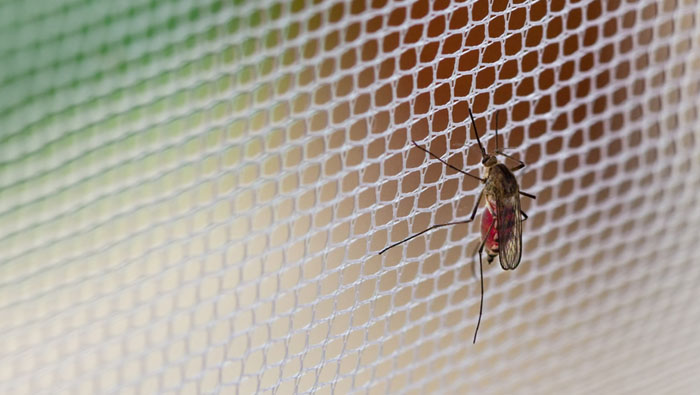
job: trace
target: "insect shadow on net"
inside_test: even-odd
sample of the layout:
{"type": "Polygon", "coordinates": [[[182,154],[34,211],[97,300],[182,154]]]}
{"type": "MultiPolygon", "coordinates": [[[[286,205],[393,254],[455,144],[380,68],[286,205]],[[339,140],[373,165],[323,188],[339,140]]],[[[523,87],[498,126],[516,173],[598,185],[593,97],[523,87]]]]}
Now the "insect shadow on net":
{"type": "Polygon", "coordinates": [[[483,178],[466,172],[448,163],[412,140],[413,144],[448,167],[472,178],[479,180],[484,185],[479,194],[469,219],[434,225],[422,231],[390,245],[379,252],[380,255],[390,249],[413,239],[425,233],[441,227],[470,223],[474,220],[482,198],[485,197],[486,203],[481,219],[481,242],[478,248],[481,292],[479,316],[475,331],[473,342],[475,343],[483,312],[484,287],[483,276],[482,253],[485,248],[489,265],[497,255],[503,270],[514,270],[519,264],[521,259],[522,245],[522,222],[528,218],[527,214],[520,208],[520,195],[535,199],[535,195],[519,190],[519,184],[512,173],[525,167],[525,163],[501,151],[498,146],[498,112],[496,112],[496,149],[493,154],[488,154],[481,142],[471,109],[468,109],[474,131],[482,156],[483,178]],[[520,164],[510,168],[498,161],[497,154],[520,164]]]}

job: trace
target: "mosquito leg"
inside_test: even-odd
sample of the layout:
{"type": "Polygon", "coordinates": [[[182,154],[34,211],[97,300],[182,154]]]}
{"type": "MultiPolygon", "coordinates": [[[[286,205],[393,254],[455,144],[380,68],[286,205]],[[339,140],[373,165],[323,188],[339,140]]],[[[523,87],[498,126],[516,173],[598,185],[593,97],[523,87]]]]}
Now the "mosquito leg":
{"type": "Polygon", "coordinates": [[[514,167],[510,169],[513,173],[514,172],[521,169],[525,167],[526,165],[524,162],[509,155],[497,149],[496,153],[512,160],[520,163],[514,167]]]}
{"type": "Polygon", "coordinates": [[[452,222],[448,223],[434,225],[422,231],[402,240],[391,245],[385,248],[379,252],[379,256],[385,252],[390,249],[421,235],[432,230],[442,227],[447,226],[461,224],[465,224],[470,222],[474,219],[468,219],[470,220],[452,222]]]}
{"type": "Polygon", "coordinates": [[[492,222],[486,234],[487,236],[481,243],[479,250],[479,261],[481,288],[480,310],[478,319],[473,340],[473,344],[475,344],[476,339],[481,320],[483,311],[484,289],[483,276],[482,253],[491,230],[492,230],[494,222],[492,222]]]}
{"type": "Polygon", "coordinates": [[[519,191],[520,194],[524,196],[528,197],[534,200],[535,198],[536,200],[536,196],[523,191],[519,191]]]}
{"type": "Polygon", "coordinates": [[[414,141],[412,140],[413,144],[418,148],[422,150],[441,162],[442,163],[447,166],[463,174],[473,178],[477,179],[482,182],[485,182],[485,180],[479,177],[466,172],[448,163],[436,155],[432,153],[425,148],[419,145],[414,141]]]}
{"type": "Polygon", "coordinates": [[[512,173],[513,172],[517,171],[527,166],[524,163],[522,163],[510,169],[512,173]]]}
{"type": "Polygon", "coordinates": [[[481,286],[481,294],[479,315],[475,332],[473,340],[473,344],[475,344],[478,331],[480,324],[483,311],[484,286],[483,281],[483,277],[482,256],[481,258],[484,242],[482,242],[482,246],[479,250],[479,262],[481,286]]]}
{"type": "Polygon", "coordinates": [[[528,216],[522,209],[520,210],[522,215],[524,218],[523,217],[523,222],[528,219],[528,216]]]}
{"type": "Polygon", "coordinates": [[[482,189],[479,194],[478,196],[475,204],[470,217],[470,221],[474,219],[480,203],[480,201],[483,195],[483,189],[482,189]]]}
{"type": "MultiPolygon", "coordinates": [[[[472,267],[472,274],[475,279],[478,279],[478,274],[477,269],[475,263],[472,267]]],[[[479,245],[477,245],[470,256],[473,257],[478,253],[480,247],[480,243],[479,245]]]]}
{"type": "Polygon", "coordinates": [[[483,189],[479,195],[470,217],[468,220],[458,221],[441,224],[434,225],[422,231],[389,246],[380,251],[379,254],[380,255],[392,248],[410,240],[432,230],[442,227],[446,226],[462,224],[470,223],[474,220],[483,193],[483,189]]]}

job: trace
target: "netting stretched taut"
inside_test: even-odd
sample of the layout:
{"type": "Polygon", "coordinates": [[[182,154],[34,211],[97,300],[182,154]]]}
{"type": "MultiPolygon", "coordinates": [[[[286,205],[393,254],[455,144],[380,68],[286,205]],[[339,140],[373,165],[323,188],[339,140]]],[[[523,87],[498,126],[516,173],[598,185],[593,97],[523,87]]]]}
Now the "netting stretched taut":
{"type": "Polygon", "coordinates": [[[546,2],[331,0],[49,2],[30,0],[0,4],[0,279],[0,393],[346,393],[687,393],[700,387],[698,281],[700,156],[698,152],[699,12],[697,1],[594,1],[546,2]],[[517,175],[522,189],[538,194],[536,201],[522,200],[530,219],[524,223],[522,261],[516,272],[485,266],[486,305],[477,345],[471,343],[480,294],[472,254],[480,239],[479,222],[429,232],[378,257],[381,248],[434,224],[467,218],[481,186],[414,148],[413,139],[459,168],[476,174],[481,156],[469,132],[468,107],[493,148],[493,115],[500,110],[501,146],[529,165],[517,175]]]}

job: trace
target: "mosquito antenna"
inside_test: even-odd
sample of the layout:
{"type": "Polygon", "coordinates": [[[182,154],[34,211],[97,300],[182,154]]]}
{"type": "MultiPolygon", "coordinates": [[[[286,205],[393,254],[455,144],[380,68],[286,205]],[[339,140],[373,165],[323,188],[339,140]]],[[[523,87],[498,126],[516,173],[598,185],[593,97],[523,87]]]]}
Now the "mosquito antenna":
{"type": "Polygon", "coordinates": [[[496,143],[496,152],[500,151],[499,150],[498,130],[499,125],[498,120],[499,110],[497,110],[495,115],[496,129],[495,127],[496,143]]]}
{"type": "Polygon", "coordinates": [[[472,113],[470,107],[468,110],[473,126],[474,130],[482,155],[482,157],[486,157],[487,155],[485,150],[480,140],[472,113]]]}

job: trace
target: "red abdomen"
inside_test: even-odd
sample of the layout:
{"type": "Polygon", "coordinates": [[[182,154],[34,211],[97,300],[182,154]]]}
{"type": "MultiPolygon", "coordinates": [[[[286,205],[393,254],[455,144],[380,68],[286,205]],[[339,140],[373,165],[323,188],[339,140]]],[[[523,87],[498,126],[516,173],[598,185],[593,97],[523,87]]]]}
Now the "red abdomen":
{"type": "Polygon", "coordinates": [[[489,255],[497,255],[499,250],[498,235],[498,227],[496,218],[493,214],[491,206],[488,201],[482,214],[481,230],[482,240],[485,240],[485,247],[489,255]]]}

